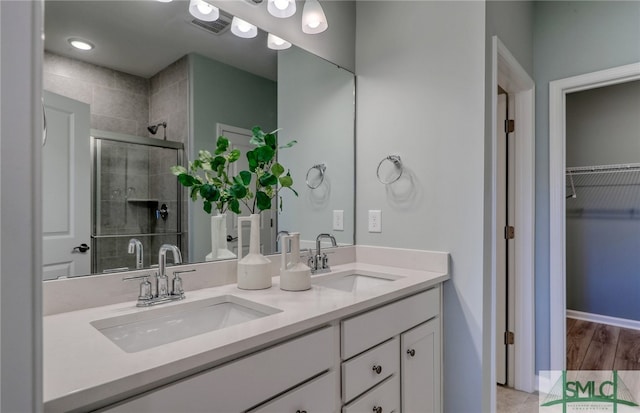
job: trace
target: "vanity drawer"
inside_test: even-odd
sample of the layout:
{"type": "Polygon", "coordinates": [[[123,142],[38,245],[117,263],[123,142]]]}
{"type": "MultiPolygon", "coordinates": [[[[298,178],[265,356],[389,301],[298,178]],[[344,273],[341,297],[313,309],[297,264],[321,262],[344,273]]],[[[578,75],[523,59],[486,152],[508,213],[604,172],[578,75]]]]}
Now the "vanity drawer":
{"type": "Polygon", "coordinates": [[[393,375],[385,381],[349,404],[343,407],[342,413],[369,413],[374,412],[389,413],[394,412],[398,413],[400,410],[400,384],[398,375],[393,375]]]}
{"type": "Polygon", "coordinates": [[[342,332],[341,337],[341,351],[342,359],[346,360],[364,351],[433,317],[438,315],[440,306],[440,291],[437,287],[346,320],[341,323],[342,332]]]}
{"type": "Polygon", "coordinates": [[[396,337],[342,364],[342,391],[344,402],[348,402],[391,375],[399,373],[399,354],[400,346],[399,339],[396,335],[396,337]]]}
{"type": "Polygon", "coordinates": [[[335,371],[330,371],[290,391],[268,403],[250,411],[250,413],[294,413],[298,412],[317,413],[324,413],[335,412],[337,407],[339,406],[337,398],[337,375],[335,371]]]}
{"type": "Polygon", "coordinates": [[[187,378],[150,392],[106,410],[111,413],[116,412],[126,412],[183,413],[213,411],[226,412],[245,411],[331,368],[334,364],[333,344],[336,331],[332,326],[291,340],[221,366],[187,378]]]}

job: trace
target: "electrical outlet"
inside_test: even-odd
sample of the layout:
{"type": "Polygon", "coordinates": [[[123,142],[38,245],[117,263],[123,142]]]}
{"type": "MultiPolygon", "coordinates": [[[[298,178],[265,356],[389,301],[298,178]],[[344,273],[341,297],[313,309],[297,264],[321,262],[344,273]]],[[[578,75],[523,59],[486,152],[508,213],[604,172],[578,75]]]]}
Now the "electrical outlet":
{"type": "Polygon", "coordinates": [[[333,210],[333,230],[336,231],[343,231],[344,229],[344,211],[342,210],[333,210]]]}
{"type": "Polygon", "coordinates": [[[368,226],[368,231],[374,233],[381,233],[381,210],[369,210],[368,219],[369,217],[368,226]]]}

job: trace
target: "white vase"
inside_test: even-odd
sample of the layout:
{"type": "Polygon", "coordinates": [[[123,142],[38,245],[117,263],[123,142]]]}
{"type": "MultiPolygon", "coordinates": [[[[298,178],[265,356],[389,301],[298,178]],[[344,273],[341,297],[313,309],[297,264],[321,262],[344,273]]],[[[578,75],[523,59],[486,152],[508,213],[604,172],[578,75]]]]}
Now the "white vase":
{"type": "Polygon", "coordinates": [[[299,249],[300,243],[300,234],[296,232],[281,237],[281,260],[280,289],[290,291],[301,291],[311,289],[311,271],[309,267],[300,261],[300,253],[299,249]],[[290,239],[291,251],[289,255],[289,259],[287,259],[287,243],[290,239]]]}
{"type": "Polygon", "coordinates": [[[219,214],[211,217],[211,244],[212,246],[211,253],[207,254],[206,261],[212,261],[236,258],[236,255],[227,248],[227,227],[226,214],[219,214]]]}
{"type": "Polygon", "coordinates": [[[252,214],[247,217],[238,217],[238,252],[237,275],[237,286],[241,289],[254,290],[271,288],[272,282],[270,270],[271,264],[270,260],[260,253],[260,214],[252,214]],[[243,257],[242,248],[242,222],[250,222],[250,234],[249,253],[243,257]]]}

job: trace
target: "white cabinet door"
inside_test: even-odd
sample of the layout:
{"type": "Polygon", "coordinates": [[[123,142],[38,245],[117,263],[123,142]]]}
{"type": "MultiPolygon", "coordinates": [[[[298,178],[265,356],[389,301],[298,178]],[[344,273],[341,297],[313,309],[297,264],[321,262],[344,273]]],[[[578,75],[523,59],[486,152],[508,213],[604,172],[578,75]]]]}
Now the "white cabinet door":
{"type": "Polygon", "coordinates": [[[401,335],[401,400],[403,413],[430,413],[441,412],[441,382],[440,319],[436,318],[412,329],[401,335]]]}

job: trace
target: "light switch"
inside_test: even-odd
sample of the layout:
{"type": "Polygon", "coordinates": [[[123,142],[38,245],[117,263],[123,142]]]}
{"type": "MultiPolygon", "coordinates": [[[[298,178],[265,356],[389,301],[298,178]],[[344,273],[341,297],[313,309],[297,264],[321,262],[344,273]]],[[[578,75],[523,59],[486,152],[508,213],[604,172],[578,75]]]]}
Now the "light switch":
{"type": "Polygon", "coordinates": [[[333,210],[333,230],[336,231],[343,231],[344,229],[344,211],[342,210],[333,210]]]}
{"type": "Polygon", "coordinates": [[[368,224],[368,228],[369,232],[376,233],[381,233],[381,210],[369,210],[368,217],[369,219],[368,224]]]}

